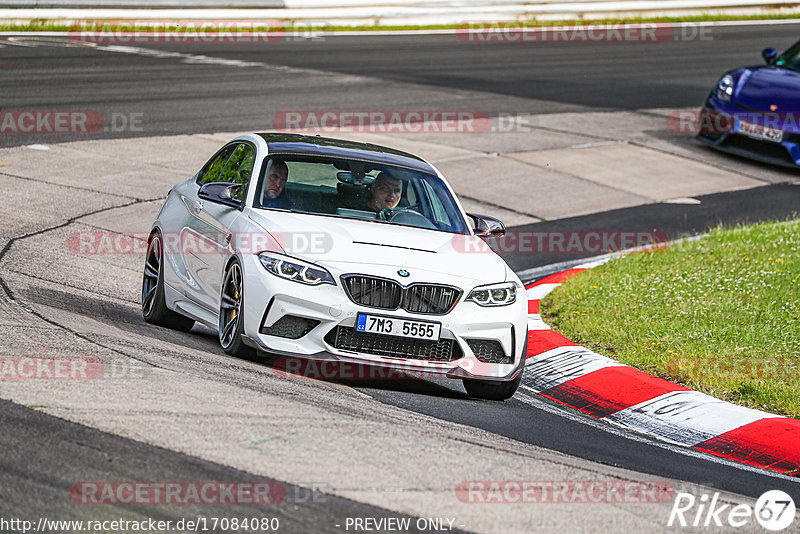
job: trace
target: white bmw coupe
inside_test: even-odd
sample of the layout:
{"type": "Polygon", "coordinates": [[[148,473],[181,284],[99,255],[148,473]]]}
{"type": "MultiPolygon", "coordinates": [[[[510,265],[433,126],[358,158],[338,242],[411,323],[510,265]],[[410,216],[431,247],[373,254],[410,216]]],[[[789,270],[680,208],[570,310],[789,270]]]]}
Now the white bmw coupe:
{"type": "Polygon", "coordinates": [[[196,321],[218,330],[221,347],[229,355],[244,356],[259,350],[274,355],[358,363],[462,380],[468,395],[501,401],[512,396],[521,381],[527,346],[527,301],[521,279],[481,240],[504,235],[505,229],[497,219],[465,213],[448,182],[432,165],[413,155],[381,146],[313,136],[268,133],[242,135],[223,146],[193,177],[176,185],[169,193],[149,236],[142,288],[142,312],[147,323],[188,331],[196,321]]]}

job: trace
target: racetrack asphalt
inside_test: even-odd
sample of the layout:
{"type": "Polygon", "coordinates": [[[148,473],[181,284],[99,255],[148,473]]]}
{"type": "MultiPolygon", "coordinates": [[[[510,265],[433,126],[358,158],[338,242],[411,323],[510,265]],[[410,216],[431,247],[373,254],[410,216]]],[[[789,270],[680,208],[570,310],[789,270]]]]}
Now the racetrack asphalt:
{"type": "MultiPolygon", "coordinates": [[[[198,517],[205,517],[208,530],[223,531],[227,529],[213,529],[208,517],[250,518],[278,520],[280,532],[302,533],[317,532],[333,533],[342,531],[342,517],[401,518],[410,520],[409,532],[425,532],[416,527],[415,518],[324,493],[324,487],[317,489],[286,484],[158,447],[151,446],[64,420],[0,399],[0,446],[3,452],[0,462],[0,479],[3,519],[22,518],[36,522],[43,516],[51,521],[93,520],[102,521],[122,520],[135,522],[170,521],[175,525],[182,520],[196,521],[198,517]],[[276,484],[276,502],[263,504],[225,501],[228,497],[214,495],[212,499],[221,498],[223,503],[210,506],[203,502],[138,504],[129,504],[103,494],[92,487],[73,489],[76,485],[103,481],[161,484],[195,482],[200,489],[207,482],[221,482],[229,484],[276,484]],[[215,508],[224,513],[211,516],[215,508]],[[108,504],[92,504],[96,500],[108,504]],[[96,508],[89,513],[87,507],[96,508]]],[[[51,528],[41,530],[47,532],[81,531],[76,528],[51,528]]],[[[116,531],[129,531],[123,527],[116,531]]],[[[3,528],[4,531],[21,531],[3,528]]]]}
{"type": "MultiPolygon", "coordinates": [[[[447,108],[456,97],[460,106],[496,113],[552,114],[603,108],[613,111],[696,106],[725,66],[738,64],[768,45],[786,46],[792,39],[792,27],[765,32],[757,27],[723,29],[714,41],[657,45],[607,43],[591,50],[576,43],[529,48],[493,44],[485,47],[434,37],[336,38],[328,42],[280,43],[275,48],[203,45],[151,45],[183,53],[269,63],[263,70],[153,58],[138,53],[110,54],[84,48],[6,47],[0,50],[4,62],[15,65],[1,81],[4,109],[94,109],[103,114],[136,112],[146,119],[144,131],[98,132],[97,138],[263,129],[277,110],[327,106],[342,109],[410,108],[416,102],[447,108]]],[[[403,381],[350,384],[385,406],[380,414],[395,417],[394,407],[581,458],[673,480],[692,482],[754,498],[765,489],[781,488],[799,499],[796,481],[680,453],[642,439],[633,440],[558,414],[549,404],[536,407],[516,399],[502,405],[466,399],[459,386],[403,381]]],[[[252,383],[265,379],[263,366],[253,362],[233,363],[220,358],[216,342],[206,331],[180,335],[141,324],[127,283],[137,275],[114,270],[120,281],[105,281],[93,289],[91,275],[54,271],[50,277],[42,273],[43,256],[54,266],[59,257],[47,251],[47,245],[63,243],[63,235],[45,231],[43,244],[17,242],[3,261],[2,276],[20,302],[68,325],[63,334],[54,335],[42,327],[23,327],[20,311],[7,313],[5,328],[49,345],[62,343],[86,352],[88,347],[68,341],[73,332],[179,372],[188,363],[189,373],[213,381],[252,383]],[[191,357],[174,350],[174,345],[187,346],[191,357]],[[200,354],[214,354],[208,362],[200,354]],[[219,378],[230,371],[235,378],[219,378]]],[[[775,171],[760,189],[698,195],[699,205],[653,203],[555,220],[514,229],[658,229],[672,236],[701,231],[715,223],[785,217],[796,209],[798,192],[792,171],[775,171]]],[[[24,197],[61,198],[57,212],[40,217],[41,202],[6,219],[4,240],[44,229],[97,208],[118,206],[137,198],[157,198],[190,159],[186,154],[165,155],[161,143],[121,159],[124,166],[134,166],[137,158],[163,167],[153,194],[136,194],[135,182],[119,197],[98,194],[92,180],[74,179],[74,160],[60,186],[3,176],[9,190],[23,191],[24,197]]],[[[170,465],[181,467],[166,472],[190,481],[222,468],[207,458],[227,458],[226,454],[190,445],[165,430],[149,434],[144,424],[119,422],[113,425],[90,404],[78,401],[71,412],[66,404],[52,408],[60,416],[97,425],[144,442],[129,442],[120,458],[153,458],[153,472],[134,465],[124,476],[152,480],[170,465]],[[157,442],[174,444],[193,458],[177,458],[150,450],[157,442]]],[[[25,478],[88,477],[98,460],[94,445],[70,456],[74,469],[59,465],[17,477],[10,487],[19,488],[31,513],[47,509],[58,494],[40,493],[23,482],[25,478]]],[[[108,444],[115,436],[98,437],[93,430],[10,407],[3,419],[4,435],[17,435],[15,417],[43,427],[67,425],[86,442],[108,444]]],[[[110,221],[88,220],[90,225],[118,227],[147,221],[156,204],[140,204],[110,221]]],[[[507,254],[506,259],[518,270],[580,256],[507,254]]],[[[68,134],[0,136],[5,146],[73,140],[68,134]]],[[[752,177],[762,169],[732,157],[711,155],[712,161],[752,177]]],[[[321,520],[363,505],[342,499],[330,509],[311,509],[321,520]]],[[[377,480],[372,490],[350,491],[361,502],[391,501],[374,496],[391,483],[377,480]]],[[[271,466],[274,477],[284,481],[298,474],[271,466]]],[[[316,400],[332,404],[339,391],[336,386],[316,400]]],[[[592,529],[578,519],[564,519],[560,526],[592,529]]],[[[4,457],[4,465],[20,468],[17,453],[4,457]]],[[[187,408],[166,409],[162,425],[187,408]]],[[[420,500],[401,498],[405,507],[420,509],[420,500]]],[[[386,433],[400,432],[404,423],[381,428],[386,433]]],[[[4,388],[6,394],[26,398],[21,389],[4,388]]],[[[50,172],[40,170],[36,180],[51,181],[50,172]]],[[[466,530],[486,530],[485,525],[466,523],[466,530]]],[[[614,513],[602,523],[614,531],[614,513]]],[[[381,515],[381,510],[363,508],[358,513],[381,515]]],[[[308,393],[286,390],[284,399],[308,393]]],[[[147,398],[151,418],[158,403],[147,398]]],[[[117,405],[115,417],[124,417],[124,405],[117,405]]],[[[376,456],[374,472],[384,474],[376,456]]],[[[214,137],[205,144],[210,147],[221,142],[214,137]]],[[[105,396],[115,387],[93,392],[105,396]]],[[[526,461],[545,462],[534,454],[526,461]]],[[[16,148],[14,158],[28,157],[16,148]]],[[[171,395],[189,394],[178,387],[171,395]]],[[[647,524],[653,530],[661,517],[647,524]]],[[[48,397],[38,389],[33,397],[48,397]]],[[[304,441],[289,441],[291,448],[304,441]]],[[[18,443],[5,450],[20,450],[18,443]]],[[[90,164],[82,172],[94,173],[90,164]]]]}
{"type": "MultiPolygon", "coordinates": [[[[588,111],[699,107],[712,86],[727,69],[742,65],[763,63],[759,52],[769,45],[783,50],[797,40],[797,24],[773,26],[756,25],[711,27],[704,38],[658,42],[514,42],[468,43],[453,35],[372,36],[285,40],[273,43],[219,42],[183,43],[115,43],[116,51],[96,49],[104,43],[83,43],[77,38],[22,36],[12,37],[16,45],[0,49],[3,109],[90,109],[110,118],[112,113],[141,113],[141,129],[100,132],[79,138],[105,138],[230,131],[261,131],[269,128],[277,111],[300,109],[326,110],[453,109],[476,110],[495,117],[499,114],[542,114],[588,111]],[[224,61],[244,62],[252,66],[225,65],[224,61]]],[[[75,140],[67,134],[0,135],[0,146],[75,140]]]]}

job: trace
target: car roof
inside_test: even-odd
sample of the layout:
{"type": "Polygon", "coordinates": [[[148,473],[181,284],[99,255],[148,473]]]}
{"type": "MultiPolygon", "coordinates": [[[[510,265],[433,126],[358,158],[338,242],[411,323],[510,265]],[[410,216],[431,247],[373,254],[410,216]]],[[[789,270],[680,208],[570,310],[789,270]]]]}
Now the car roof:
{"type": "Polygon", "coordinates": [[[325,137],[284,133],[256,133],[267,142],[268,154],[287,154],[332,157],[361,160],[376,163],[403,167],[428,173],[436,174],[433,168],[421,158],[412,154],[379,145],[325,137]]]}

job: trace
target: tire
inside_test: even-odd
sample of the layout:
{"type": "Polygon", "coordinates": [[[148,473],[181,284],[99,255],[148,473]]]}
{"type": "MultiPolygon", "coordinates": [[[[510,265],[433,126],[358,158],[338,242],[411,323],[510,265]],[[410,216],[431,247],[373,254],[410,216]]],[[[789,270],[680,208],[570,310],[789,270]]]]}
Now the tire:
{"type": "Polygon", "coordinates": [[[151,237],[148,244],[143,275],[141,300],[143,318],[148,323],[185,332],[190,330],[194,325],[195,321],[171,310],[166,306],[164,292],[163,243],[160,233],[156,232],[151,237]]]}
{"type": "Polygon", "coordinates": [[[218,331],[220,344],[224,352],[229,355],[242,358],[252,358],[257,353],[254,349],[244,344],[242,340],[243,327],[242,312],[244,308],[244,289],[242,268],[238,260],[234,259],[226,270],[222,287],[221,294],[218,331]]]}
{"type": "Polygon", "coordinates": [[[463,385],[468,394],[472,397],[488,400],[504,401],[512,397],[520,385],[523,372],[520,372],[515,379],[508,381],[473,380],[463,379],[463,385]]]}

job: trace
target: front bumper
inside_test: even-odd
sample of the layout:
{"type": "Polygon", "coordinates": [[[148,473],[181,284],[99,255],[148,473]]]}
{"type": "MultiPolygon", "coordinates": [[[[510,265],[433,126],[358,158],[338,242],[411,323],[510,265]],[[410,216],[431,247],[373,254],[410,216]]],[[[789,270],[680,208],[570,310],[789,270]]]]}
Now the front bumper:
{"type": "Polygon", "coordinates": [[[800,133],[795,125],[790,125],[776,119],[772,119],[784,133],[783,139],[780,143],[752,138],[737,132],[735,126],[737,118],[751,121],[758,120],[758,116],[765,117],[766,113],[745,110],[732,103],[723,102],[711,95],[702,108],[699,120],[700,128],[696,138],[719,150],[739,156],[775,165],[793,168],[800,167],[800,133]]]}
{"type": "MultiPolygon", "coordinates": [[[[508,306],[488,308],[463,300],[473,287],[462,287],[464,293],[452,311],[444,315],[413,314],[401,309],[391,311],[365,307],[350,301],[341,284],[338,273],[332,273],[337,281],[337,286],[328,284],[309,286],[280,279],[266,272],[255,255],[243,258],[245,278],[244,342],[271,354],[385,367],[399,370],[449,378],[476,379],[506,381],[514,379],[523,368],[527,335],[527,303],[521,287],[516,302],[508,306]],[[338,328],[354,330],[357,313],[367,313],[423,321],[435,321],[441,324],[440,339],[451,339],[457,358],[446,361],[441,361],[403,356],[362,352],[337,348],[332,341],[338,328]],[[311,328],[297,339],[264,334],[261,327],[271,327],[286,316],[306,319],[311,328]],[[509,360],[504,363],[492,363],[480,360],[470,346],[476,340],[495,340],[509,360]]],[[[387,277],[395,270],[387,268],[387,272],[375,272],[372,268],[370,274],[387,277]]],[[[418,280],[441,284],[444,280],[418,280]]],[[[398,339],[393,336],[380,336],[392,341],[398,339]]]]}

